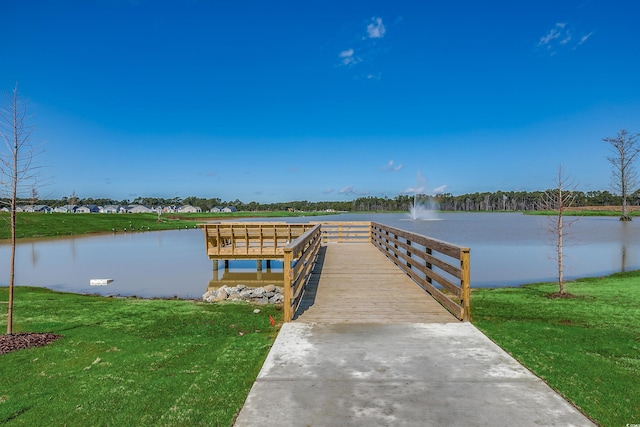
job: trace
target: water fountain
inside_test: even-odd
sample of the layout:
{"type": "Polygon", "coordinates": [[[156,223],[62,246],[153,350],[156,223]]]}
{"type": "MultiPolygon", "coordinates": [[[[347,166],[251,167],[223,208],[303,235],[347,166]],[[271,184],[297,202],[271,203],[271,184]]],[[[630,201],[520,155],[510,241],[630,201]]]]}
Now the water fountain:
{"type": "Polygon", "coordinates": [[[416,221],[420,221],[433,220],[437,219],[435,215],[435,211],[433,203],[420,202],[418,199],[419,193],[423,192],[426,186],[426,181],[419,170],[417,174],[416,187],[413,189],[414,197],[413,203],[410,203],[408,215],[411,220],[416,221]]]}

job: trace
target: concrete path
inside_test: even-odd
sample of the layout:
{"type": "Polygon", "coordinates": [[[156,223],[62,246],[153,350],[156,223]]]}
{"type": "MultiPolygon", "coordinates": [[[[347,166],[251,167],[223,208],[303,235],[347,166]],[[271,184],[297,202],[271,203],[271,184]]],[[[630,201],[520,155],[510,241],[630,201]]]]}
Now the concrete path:
{"type": "Polygon", "coordinates": [[[589,420],[470,324],[457,322],[440,324],[413,323],[409,324],[338,324],[292,323],[284,324],[236,421],[235,427],[254,426],[495,426],[594,426],[589,420]]]}

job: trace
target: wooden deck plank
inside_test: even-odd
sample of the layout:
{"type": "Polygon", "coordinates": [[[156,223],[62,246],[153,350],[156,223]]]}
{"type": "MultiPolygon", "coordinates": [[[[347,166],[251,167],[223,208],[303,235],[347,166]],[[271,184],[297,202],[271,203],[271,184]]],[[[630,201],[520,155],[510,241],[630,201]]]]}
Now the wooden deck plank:
{"type": "Polygon", "coordinates": [[[323,247],[315,270],[293,321],[308,323],[444,323],[460,322],[388,259],[371,243],[346,243],[344,244],[329,244],[323,247]]]}

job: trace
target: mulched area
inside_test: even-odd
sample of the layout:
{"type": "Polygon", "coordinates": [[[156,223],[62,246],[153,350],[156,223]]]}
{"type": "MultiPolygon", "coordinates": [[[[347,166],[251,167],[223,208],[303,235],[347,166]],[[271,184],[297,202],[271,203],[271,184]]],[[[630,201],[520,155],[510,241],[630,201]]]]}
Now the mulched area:
{"type": "Polygon", "coordinates": [[[55,341],[62,336],[51,333],[19,333],[8,335],[9,334],[0,335],[0,355],[19,350],[43,346],[55,341]]]}

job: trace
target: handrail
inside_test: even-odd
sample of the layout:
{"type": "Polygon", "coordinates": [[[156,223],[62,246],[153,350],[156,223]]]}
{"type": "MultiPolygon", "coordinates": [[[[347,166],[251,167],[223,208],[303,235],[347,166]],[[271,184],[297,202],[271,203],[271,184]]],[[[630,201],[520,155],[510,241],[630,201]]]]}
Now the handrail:
{"type": "Polygon", "coordinates": [[[419,285],[459,319],[467,321],[470,319],[470,249],[378,223],[372,223],[372,243],[402,270],[406,273],[419,285]]]}
{"type": "Polygon", "coordinates": [[[294,241],[285,246],[284,253],[284,322],[290,322],[302,298],[303,294],[312,272],[321,244],[321,224],[317,224],[294,241]]]}
{"type": "Polygon", "coordinates": [[[371,221],[359,221],[337,222],[326,221],[312,224],[322,224],[322,244],[333,243],[367,243],[371,242],[371,221]]]}
{"type": "Polygon", "coordinates": [[[272,256],[282,257],[285,246],[314,226],[310,224],[293,224],[280,222],[266,223],[236,222],[198,224],[204,230],[207,253],[210,258],[232,259],[245,258],[260,258],[272,256]]]}

